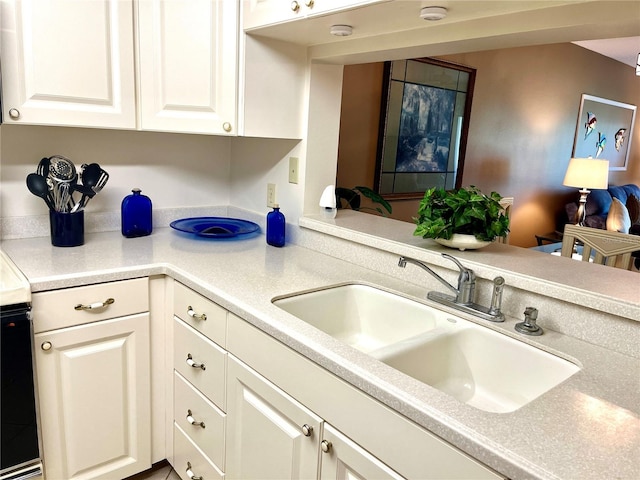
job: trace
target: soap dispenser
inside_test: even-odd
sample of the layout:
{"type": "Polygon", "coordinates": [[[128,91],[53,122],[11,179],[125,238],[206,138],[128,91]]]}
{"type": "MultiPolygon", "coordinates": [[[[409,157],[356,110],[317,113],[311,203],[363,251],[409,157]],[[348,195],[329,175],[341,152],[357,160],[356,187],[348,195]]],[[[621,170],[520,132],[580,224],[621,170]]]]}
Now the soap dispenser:
{"type": "Polygon", "coordinates": [[[121,210],[121,227],[122,235],[129,238],[151,235],[152,229],[152,203],[149,197],[142,195],[140,188],[134,188],[131,195],[126,196],[122,201],[121,210]]]}
{"type": "Polygon", "coordinates": [[[268,244],[277,247],[283,247],[285,243],[285,216],[280,211],[278,203],[273,205],[273,210],[267,214],[266,224],[266,240],[268,244]]]}

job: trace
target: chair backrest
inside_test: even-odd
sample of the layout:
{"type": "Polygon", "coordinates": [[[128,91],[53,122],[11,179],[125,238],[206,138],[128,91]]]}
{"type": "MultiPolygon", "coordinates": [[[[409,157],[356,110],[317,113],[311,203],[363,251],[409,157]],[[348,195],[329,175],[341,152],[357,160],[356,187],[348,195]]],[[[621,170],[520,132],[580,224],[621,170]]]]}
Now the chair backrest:
{"type": "MultiPolygon", "coordinates": [[[[514,201],[514,197],[503,197],[500,202],[499,202],[501,206],[506,217],[510,220],[511,213],[511,209],[514,201]]],[[[509,244],[509,233],[508,233],[502,237],[498,237],[496,240],[497,243],[502,243],[509,244]]]]}
{"type": "Polygon", "coordinates": [[[564,231],[561,256],[572,257],[577,240],[583,244],[582,261],[590,261],[593,252],[592,262],[596,263],[631,270],[633,263],[632,252],[640,251],[640,236],[575,225],[567,224],[564,231]]]}

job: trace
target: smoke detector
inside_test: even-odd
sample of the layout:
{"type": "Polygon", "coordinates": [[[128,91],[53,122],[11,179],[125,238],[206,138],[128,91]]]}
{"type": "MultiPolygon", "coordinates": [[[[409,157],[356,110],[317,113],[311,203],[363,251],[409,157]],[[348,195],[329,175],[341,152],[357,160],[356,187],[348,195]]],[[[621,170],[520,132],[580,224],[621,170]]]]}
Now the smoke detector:
{"type": "Polygon", "coordinates": [[[335,36],[349,36],[351,35],[353,30],[351,26],[349,25],[333,25],[330,29],[330,33],[335,36]]]}
{"type": "Polygon", "coordinates": [[[444,19],[447,15],[447,9],[443,7],[435,6],[428,6],[430,7],[425,7],[421,9],[420,13],[420,17],[425,20],[436,21],[444,19]]]}

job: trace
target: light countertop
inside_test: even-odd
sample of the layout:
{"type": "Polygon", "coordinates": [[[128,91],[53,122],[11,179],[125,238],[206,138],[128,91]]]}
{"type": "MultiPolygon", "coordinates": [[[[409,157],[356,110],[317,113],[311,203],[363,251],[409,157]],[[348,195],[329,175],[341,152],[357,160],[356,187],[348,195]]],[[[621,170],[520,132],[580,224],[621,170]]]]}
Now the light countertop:
{"type": "MultiPolygon", "coordinates": [[[[562,384],[515,412],[503,414],[488,413],[462,403],[427,385],[423,384],[332,338],[273,305],[270,300],[276,296],[343,282],[359,282],[373,284],[422,301],[426,293],[423,287],[291,243],[281,249],[267,246],[263,234],[250,239],[234,241],[213,241],[185,235],[168,228],[156,228],[151,236],[126,240],[119,232],[86,233],[84,246],[69,248],[52,247],[48,237],[5,240],[1,246],[29,280],[33,292],[153,275],[168,275],[211,299],[330,371],[416,422],[504,475],[514,479],[636,479],[640,473],[640,360],[548,329],[542,337],[524,340],[560,354],[580,365],[582,369],[562,384]]],[[[476,322],[514,337],[513,326],[519,319],[509,317],[504,324],[489,324],[480,320],[476,322]]],[[[640,324],[633,324],[629,344],[638,346],[640,339],[640,324]]]]}

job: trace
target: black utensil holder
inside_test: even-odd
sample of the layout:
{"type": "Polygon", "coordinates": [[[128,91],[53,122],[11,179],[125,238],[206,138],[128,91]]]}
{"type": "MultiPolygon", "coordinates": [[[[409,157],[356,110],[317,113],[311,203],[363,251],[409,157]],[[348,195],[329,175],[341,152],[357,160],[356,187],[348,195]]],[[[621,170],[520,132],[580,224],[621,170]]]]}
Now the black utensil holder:
{"type": "Polygon", "coordinates": [[[59,212],[50,210],[50,221],[51,241],[52,245],[62,247],[69,247],[84,245],[84,210],[72,213],[59,212]]]}

